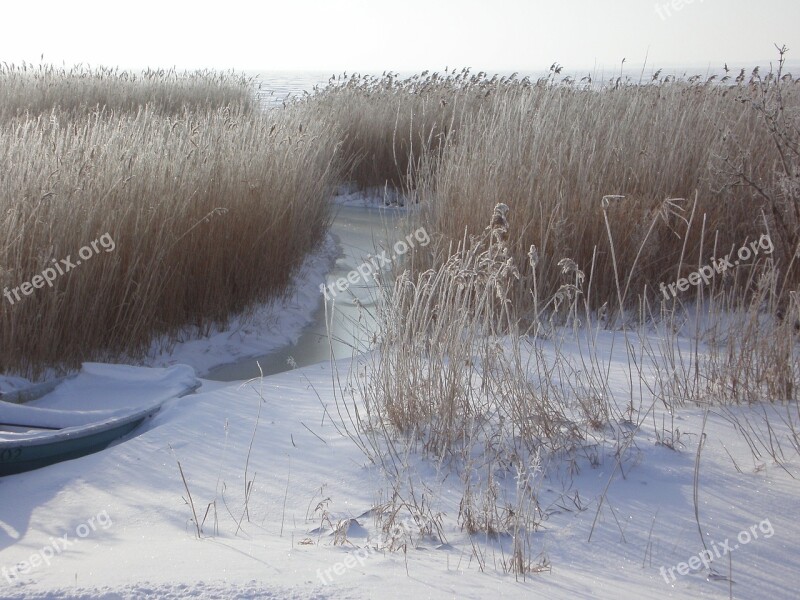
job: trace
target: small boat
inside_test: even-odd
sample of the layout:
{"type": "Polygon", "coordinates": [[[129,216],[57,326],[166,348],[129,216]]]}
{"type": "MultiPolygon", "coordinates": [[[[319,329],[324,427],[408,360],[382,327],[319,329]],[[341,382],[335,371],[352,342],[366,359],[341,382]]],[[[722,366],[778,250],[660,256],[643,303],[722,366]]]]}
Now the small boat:
{"type": "MultiPolygon", "coordinates": [[[[97,452],[136,429],[144,420],[158,412],[168,398],[144,406],[106,410],[71,411],[37,407],[0,401],[0,476],[21,473],[97,452]]],[[[194,391],[198,385],[172,397],[182,396],[194,391]]]]}

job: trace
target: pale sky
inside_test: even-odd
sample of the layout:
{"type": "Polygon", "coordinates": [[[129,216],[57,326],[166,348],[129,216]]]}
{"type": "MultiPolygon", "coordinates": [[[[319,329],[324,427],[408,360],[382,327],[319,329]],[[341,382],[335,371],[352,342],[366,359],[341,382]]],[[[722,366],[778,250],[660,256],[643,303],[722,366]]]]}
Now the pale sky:
{"type": "Polygon", "coordinates": [[[39,62],[42,53],[46,63],[85,63],[126,68],[161,67],[255,70],[378,71],[443,70],[445,66],[471,67],[475,70],[543,70],[556,60],[569,70],[595,66],[611,70],[625,57],[629,63],[656,66],[720,66],[725,60],[733,67],[766,63],[776,57],[774,43],[790,46],[789,60],[800,61],[800,0],[391,0],[311,0],[192,2],[161,0],[140,0],[132,2],[47,0],[4,2],[0,6],[0,62],[39,62]]]}

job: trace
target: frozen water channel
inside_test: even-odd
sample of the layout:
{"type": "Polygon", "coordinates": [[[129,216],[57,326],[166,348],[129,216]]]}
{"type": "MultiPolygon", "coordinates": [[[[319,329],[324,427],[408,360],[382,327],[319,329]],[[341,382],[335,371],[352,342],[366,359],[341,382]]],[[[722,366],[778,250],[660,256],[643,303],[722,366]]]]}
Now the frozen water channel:
{"type": "MultiPolygon", "coordinates": [[[[265,377],[295,368],[330,360],[332,351],[334,359],[346,358],[365,350],[376,298],[375,279],[360,277],[342,293],[334,287],[335,295],[327,303],[327,314],[322,292],[311,324],[304,329],[296,344],[287,345],[264,355],[217,367],[210,371],[204,378],[220,381],[236,381],[259,377],[259,364],[265,377]],[[330,339],[326,323],[326,318],[330,323],[330,339]]],[[[382,250],[405,237],[401,229],[404,213],[403,209],[362,206],[337,206],[331,230],[339,249],[339,255],[324,284],[330,286],[341,278],[345,278],[382,250]]]]}

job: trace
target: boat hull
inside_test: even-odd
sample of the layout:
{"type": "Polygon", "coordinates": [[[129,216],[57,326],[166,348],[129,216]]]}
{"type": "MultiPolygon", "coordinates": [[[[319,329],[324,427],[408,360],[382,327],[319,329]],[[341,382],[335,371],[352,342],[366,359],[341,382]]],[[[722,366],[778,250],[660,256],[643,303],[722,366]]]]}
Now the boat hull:
{"type": "Polygon", "coordinates": [[[133,431],[146,419],[154,414],[160,409],[160,404],[136,411],[130,414],[87,426],[67,428],[34,436],[19,436],[20,439],[0,439],[0,476],[16,474],[40,468],[60,462],[85,456],[105,449],[108,445],[133,431]]]}

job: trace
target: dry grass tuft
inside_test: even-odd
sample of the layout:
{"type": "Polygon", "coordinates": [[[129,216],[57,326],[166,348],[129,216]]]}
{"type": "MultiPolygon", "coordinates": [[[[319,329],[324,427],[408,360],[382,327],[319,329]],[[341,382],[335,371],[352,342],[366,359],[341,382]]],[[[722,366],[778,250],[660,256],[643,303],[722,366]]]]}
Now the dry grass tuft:
{"type": "MultiPolygon", "coordinates": [[[[563,384],[568,378],[587,391],[599,384],[569,365],[545,359],[542,346],[519,330],[509,292],[519,274],[506,242],[513,220],[506,204],[497,204],[482,234],[464,239],[441,262],[441,266],[413,276],[406,270],[382,289],[384,296],[378,304],[378,347],[343,392],[338,414],[349,414],[356,427],[351,434],[372,461],[383,468],[392,486],[392,511],[402,510],[434,523],[438,515],[423,484],[415,482],[408,458],[418,453],[452,469],[462,479],[463,491],[458,517],[459,526],[471,536],[488,536],[510,555],[503,559],[504,568],[520,576],[541,570],[547,562],[535,553],[533,535],[544,518],[538,504],[538,487],[543,472],[542,461],[556,455],[569,456],[607,425],[610,409],[600,388],[581,404],[570,401],[575,389],[563,384]],[[497,474],[515,475],[516,487],[510,492],[496,481],[497,474]],[[343,398],[355,389],[362,401],[349,406],[343,398]]],[[[442,540],[441,526],[428,534],[442,540]]],[[[484,565],[477,545],[473,547],[477,560],[484,565]]]]}

